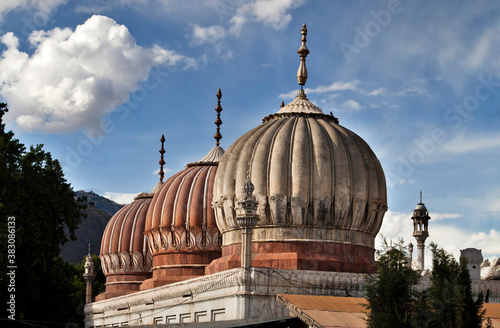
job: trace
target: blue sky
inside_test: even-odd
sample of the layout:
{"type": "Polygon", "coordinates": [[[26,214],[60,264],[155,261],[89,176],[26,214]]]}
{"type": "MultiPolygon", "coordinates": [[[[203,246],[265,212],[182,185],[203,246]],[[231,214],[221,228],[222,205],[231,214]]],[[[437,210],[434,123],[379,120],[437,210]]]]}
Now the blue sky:
{"type": "Polygon", "coordinates": [[[136,0],[14,0],[0,4],[0,97],[10,105],[6,124],[24,144],[43,144],[62,164],[67,179],[75,189],[91,190],[126,203],[135,194],[149,190],[158,182],[159,138],[165,133],[167,177],[204,156],[214,145],[216,92],[222,88],[222,146],[226,149],[242,134],[261,123],[263,117],[278,110],[281,101],[291,102],[298,88],[295,75],[299,64],[300,27],[307,22],[309,55],[307,59],[309,78],[305,87],[308,97],[326,113],[333,112],[342,125],[354,131],[367,141],[379,158],[387,176],[389,209],[380,232],[390,238],[411,238],[411,211],[418,202],[420,189],[432,217],[429,241],[434,241],[455,254],[465,247],[481,248],[485,257],[500,257],[500,113],[498,104],[500,99],[500,3],[492,1],[329,1],[255,0],[244,1],[214,0],[182,1],[136,0]]]}

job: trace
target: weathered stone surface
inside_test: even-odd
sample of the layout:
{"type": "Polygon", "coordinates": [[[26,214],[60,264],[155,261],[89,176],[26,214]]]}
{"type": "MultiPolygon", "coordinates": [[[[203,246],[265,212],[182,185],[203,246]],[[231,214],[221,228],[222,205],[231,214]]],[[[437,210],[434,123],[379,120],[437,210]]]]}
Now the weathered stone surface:
{"type": "MultiPolygon", "coordinates": [[[[258,202],[258,212],[260,219],[253,231],[252,242],[332,242],[373,248],[375,237],[379,230],[387,207],[385,177],[379,161],[368,145],[358,135],[339,125],[333,116],[324,114],[303,95],[276,113],[265,118],[263,124],[248,132],[231,145],[220,161],[214,184],[213,206],[218,226],[223,236],[223,247],[241,243],[240,229],[237,223],[235,210],[237,201],[245,196],[240,191],[248,176],[255,187],[254,194],[258,202]]],[[[345,268],[354,267],[355,262],[345,268]]]]}
{"type": "Polygon", "coordinates": [[[485,265],[491,263],[486,259],[481,266],[481,279],[486,280],[500,280],[500,258],[495,259],[497,260],[491,261],[494,263],[491,265],[485,265]],[[484,262],[488,261],[487,263],[484,262]]]}

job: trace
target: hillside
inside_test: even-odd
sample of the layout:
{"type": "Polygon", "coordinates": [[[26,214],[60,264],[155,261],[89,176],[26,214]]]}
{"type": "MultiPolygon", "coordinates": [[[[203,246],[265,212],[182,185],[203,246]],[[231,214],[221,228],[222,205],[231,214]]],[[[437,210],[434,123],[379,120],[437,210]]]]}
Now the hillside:
{"type": "Polygon", "coordinates": [[[61,247],[61,254],[64,260],[74,263],[81,263],[88,250],[88,243],[91,243],[91,253],[95,254],[99,254],[101,243],[101,239],[105,228],[112,215],[123,206],[112,201],[93,192],[86,192],[81,190],[76,192],[77,196],[86,196],[88,201],[94,203],[93,205],[89,205],[86,211],[87,215],[87,218],[83,218],[76,233],[77,240],[68,242],[61,247]]]}
{"type": "Polygon", "coordinates": [[[82,190],[76,191],[76,197],[86,196],[89,203],[93,203],[96,208],[105,212],[112,216],[123,206],[113,201],[109,200],[109,199],[99,195],[92,191],[87,192],[82,190]]]}

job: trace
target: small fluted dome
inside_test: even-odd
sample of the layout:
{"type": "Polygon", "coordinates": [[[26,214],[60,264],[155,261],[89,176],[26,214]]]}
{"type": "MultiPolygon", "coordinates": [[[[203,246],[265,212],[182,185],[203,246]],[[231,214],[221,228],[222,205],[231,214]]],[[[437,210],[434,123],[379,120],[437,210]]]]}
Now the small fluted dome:
{"type": "Polygon", "coordinates": [[[213,184],[217,170],[218,161],[224,153],[222,147],[216,146],[198,162],[187,164],[185,169],[167,179],[155,195],[149,208],[145,228],[145,233],[148,238],[153,257],[153,278],[143,284],[142,289],[146,289],[202,275],[205,271],[205,267],[215,258],[220,257],[220,234],[217,227],[211,203],[213,195],[213,184]]]}
{"type": "Polygon", "coordinates": [[[427,211],[427,210],[426,206],[422,203],[420,203],[415,207],[415,211],[427,211]]]}
{"type": "Polygon", "coordinates": [[[100,254],[102,270],[106,276],[106,293],[99,295],[97,300],[123,295],[131,292],[138,291],[142,281],[150,277],[151,273],[152,256],[148,249],[147,241],[144,235],[144,227],[146,219],[146,214],[153,195],[149,193],[142,193],[137,196],[133,202],[121,208],[109,221],[104,232],[102,239],[100,254]]]}
{"type": "Polygon", "coordinates": [[[383,216],[387,208],[385,176],[379,161],[366,142],[353,132],[339,125],[337,119],[331,115],[326,115],[316,106],[309,101],[301,89],[296,99],[276,113],[264,118],[263,123],[238,139],[226,152],[220,162],[214,186],[214,206],[218,226],[223,236],[223,257],[237,251],[242,237],[235,216],[236,202],[244,197],[241,188],[249,175],[255,187],[255,195],[259,203],[258,212],[261,218],[253,232],[253,241],[257,259],[263,260],[255,265],[288,267],[279,258],[278,253],[295,254],[296,260],[290,268],[349,271],[363,271],[373,260],[374,239],[380,228],[383,216]],[[333,260],[343,263],[327,263],[329,251],[333,260]],[[334,254],[344,253],[340,258],[334,254]],[[300,248],[306,253],[300,255],[300,248]],[[308,258],[312,263],[304,263],[308,258]]]}

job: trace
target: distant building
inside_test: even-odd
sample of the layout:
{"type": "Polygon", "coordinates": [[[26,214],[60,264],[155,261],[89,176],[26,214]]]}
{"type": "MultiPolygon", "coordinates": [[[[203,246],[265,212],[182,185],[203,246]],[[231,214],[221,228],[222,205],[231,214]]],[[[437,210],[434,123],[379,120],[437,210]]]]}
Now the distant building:
{"type": "MultiPolygon", "coordinates": [[[[107,279],[106,291],[85,307],[86,327],[113,327],[164,324],[184,324],[196,327],[240,327],[259,324],[263,327],[304,327],[303,323],[291,315],[287,307],[278,301],[277,295],[319,295],[363,297],[366,274],[375,271],[374,244],[387,208],[385,175],[378,159],[366,142],[353,132],[340,125],[338,119],[331,114],[324,114],[321,109],[309,101],[303,88],[307,80],[306,57],[309,52],[306,45],[307,29],[305,23],[301,30],[300,63],[297,78],[301,87],[295,99],[287,105],[283,103],[277,112],[265,117],[262,124],[245,133],[225,151],[219,146],[220,135],[221,91],[217,93],[216,145],[206,156],[162,182],[163,174],[158,185],[149,193],[140,195],[111,219],[104,234],[100,256],[107,279]]],[[[427,231],[426,208],[414,210],[421,237],[427,231]]],[[[491,294],[498,300],[500,293],[497,286],[491,294]]],[[[164,165],[162,145],[160,165],[164,165]]],[[[419,254],[423,268],[423,256],[419,254]]]]}
{"type": "Polygon", "coordinates": [[[480,274],[480,268],[481,264],[483,261],[483,257],[480,249],[468,248],[467,249],[461,250],[461,255],[460,257],[465,259],[467,263],[467,268],[469,271],[471,279],[477,279],[475,280],[481,279],[480,274]]]}

